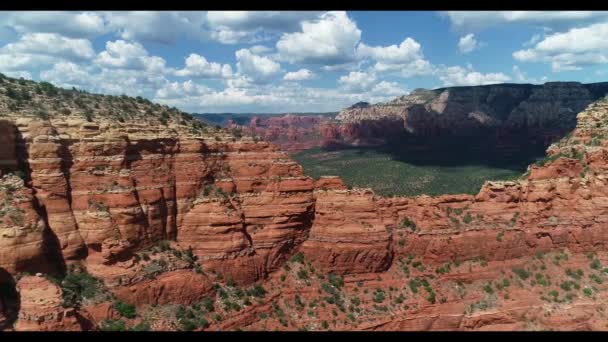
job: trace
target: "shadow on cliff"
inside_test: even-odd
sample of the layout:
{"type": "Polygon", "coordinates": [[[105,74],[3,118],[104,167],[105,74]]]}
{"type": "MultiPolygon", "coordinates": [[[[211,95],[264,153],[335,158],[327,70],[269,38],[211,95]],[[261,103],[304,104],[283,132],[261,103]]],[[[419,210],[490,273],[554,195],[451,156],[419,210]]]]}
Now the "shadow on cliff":
{"type": "Polygon", "coordinates": [[[388,138],[385,144],[377,146],[350,146],[345,144],[329,146],[323,149],[328,151],[347,150],[352,150],[361,155],[370,152],[380,153],[389,155],[392,159],[416,166],[429,166],[448,167],[471,166],[475,165],[492,167],[524,172],[528,165],[545,156],[547,147],[552,143],[564,137],[568,131],[554,132],[548,136],[536,136],[530,133],[514,133],[498,138],[492,133],[484,132],[471,136],[464,137],[460,136],[438,136],[431,138],[420,138],[405,134],[399,137],[388,138]]]}
{"type": "MultiPolygon", "coordinates": [[[[126,137],[127,144],[125,166],[128,169],[133,171],[133,165],[144,160],[143,152],[148,155],[160,154],[161,155],[172,155],[178,152],[179,146],[174,139],[153,139],[134,142],[126,137]]],[[[162,236],[157,238],[163,240],[176,238],[177,227],[176,223],[177,209],[176,203],[170,204],[167,199],[175,201],[177,195],[176,192],[175,171],[171,170],[167,170],[173,175],[172,181],[171,194],[165,193],[164,189],[160,189],[161,194],[159,201],[154,203],[148,203],[144,200],[143,204],[139,193],[136,189],[134,192],[135,199],[141,206],[144,204],[157,206],[161,218],[162,232],[162,236]],[[173,220],[168,220],[169,215],[173,220]]],[[[144,215],[146,230],[150,233],[151,226],[148,216],[144,215]]],[[[137,189],[137,177],[133,177],[133,187],[137,189]]],[[[175,167],[173,161],[164,161],[165,165],[170,163],[171,167],[175,167]]]]}
{"type": "Polygon", "coordinates": [[[16,288],[16,282],[9,272],[0,267],[0,331],[4,330],[13,326],[17,319],[20,308],[20,296],[16,288]]]}
{"type": "Polygon", "coordinates": [[[67,272],[66,264],[61,251],[61,245],[57,236],[50,228],[46,207],[40,203],[36,195],[36,190],[32,184],[32,170],[29,161],[29,154],[26,141],[19,130],[14,126],[16,133],[16,154],[18,161],[18,168],[21,172],[22,177],[26,186],[31,189],[33,194],[32,199],[32,204],[37,213],[43,220],[45,224],[45,228],[43,235],[44,254],[38,262],[34,262],[28,271],[36,273],[37,272],[51,273],[63,277],[67,272]]]}

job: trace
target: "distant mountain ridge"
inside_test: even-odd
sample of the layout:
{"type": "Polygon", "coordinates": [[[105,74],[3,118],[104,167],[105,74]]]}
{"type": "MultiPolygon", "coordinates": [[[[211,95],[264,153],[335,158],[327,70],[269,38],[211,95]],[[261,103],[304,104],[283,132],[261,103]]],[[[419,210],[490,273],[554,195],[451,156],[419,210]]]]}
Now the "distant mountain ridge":
{"type": "Polygon", "coordinates": [[[194,116],[203,121],[211,124],[223,126],[227,125],[229,120],[231,120],[240,125],[247,125],[252,118],[257,116],[264,117],[278,117],[287,115],[306,116],[324,116],[333,119],[339,112],[321,112],[317,113],[313,112],[298,112],[294,113],[290,112],[285,113],[195,113],[194,116]]]}
{"type": "Polygon", "coordinates": [[[511,83],[477,86],[449,87],[430,90],[424,89],[416,89],[410,94],[398,97],[388,102],[364,106],[356,104],[341,111],[336,117],[338,123],[335,134],[342,143],[361,145],[370,144],[381,144],[393,139],[401,139],[405,134],[427,140],[449,136],[470,137],[482,133],[487,136],[508,136],[515,131],[531,137],[547,136],[550,141],[572,130],[576,124],[576,114],[592,102],[608,94],[608,82],[585,84],[577,82],[549,82],[541,85],[511,83]]]}

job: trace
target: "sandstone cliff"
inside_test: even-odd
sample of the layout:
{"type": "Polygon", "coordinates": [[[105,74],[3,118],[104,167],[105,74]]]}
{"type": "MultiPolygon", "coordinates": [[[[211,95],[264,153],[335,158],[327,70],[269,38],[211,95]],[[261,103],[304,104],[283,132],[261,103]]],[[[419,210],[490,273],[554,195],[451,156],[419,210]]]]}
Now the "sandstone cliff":
{"type": "Polygon", "coordinates": [[[441,88],[432,90],[418,89],[406,96],[402,96],[389,102],[363,106],[355,106],[342,111],[335,117],[340,123],[339,132],[341,139],[350,144],[375,144],[398,138],[403,135],[410,135],[424,140],[443,139],[447,136],[465,136],[478,135],[481,130],[497,144],[510,141],[509,137],[515,135],[522,136],[528,140],[535,139],[542,143],[546,144],[572,130],[576,123],[576,114],[592,102],[608,93],[608,83],[583,84],[575,82],[552,82],[541,85],[517,84],[502,84],[482,86],[441,88]]]}
{"type": "Polygon", "coordinates": [[[288,114],[281,116],[269,116],[257,115],[252,117],[248,125],[240,125],[231,119],[225,127],[234,132],[241,131],[249,135],[255,136],[279,146],[285,151],[294,152],[310,149],[315,147],[326,146],[332,142],[331,133],[327,136],[323,133],[327,125],[331,125],[332,117],[327,115],[305,115],[288,114]]]}
{"type": "Polygon", "coordinates": [[[368,189],[349,189],[336,177],[324,177],[314,182],[288,155],[272,144],[230,134],[193,121],[184,113],[136,99],[107,97],[74,92],[41,90],[44,96],[32,96],[40,85],[3,78],[3,85],[30,94],[35,101],[18,103],[5,97],[0,128],[2,132],[0,202],[0,327],[21,330],[71,330],[121,327],[118,313],[134,328],[139,320],[155,318],[153,329],[292,329],[421,330],[542,329],[555,327],[569,329],[604,329],[605,284],[608,276],[606,247],[608,144],[608,100],[597,101],[578,114],[575,131],[549,148],[547,157],[516,182],[487,182],[477,195],[421,196],[413,198],[381,198],[368,189]],[[58,92],[66,103],[88,101],[65,111],[51,111],[58,92]],[[94,110],[112,108],[130,108],[109,115],[94,110]],[[32,103],[50,110],[47,114],[34,111],[32,103]],[[44,277],[64,279],[55,284],[44,277]]]}

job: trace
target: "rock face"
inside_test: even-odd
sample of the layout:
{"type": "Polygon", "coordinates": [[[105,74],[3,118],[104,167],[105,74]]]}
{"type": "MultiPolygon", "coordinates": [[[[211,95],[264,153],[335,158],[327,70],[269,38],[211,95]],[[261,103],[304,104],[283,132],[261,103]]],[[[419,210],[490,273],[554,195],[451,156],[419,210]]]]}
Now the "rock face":
{"type": "Polygon", "coordinates": [[[587,105],[608,93],[608,83],[583,84],[575,82],[550,82],[542,85],[520,84],[502,84],[481,86],[440,88],[432,90],[418,89],[409,94],[385,103],[372,104],[361,102],[342,110],[334,117],[317,115],[254,116],[248,124],[237,124],[232,120],[225,126],[230,129],[238,129],[280,146],[283,150],[295,152],[318,147],[367,146],[398,143],[410,148],[426,148],[441,141],[454,142],[466,138],[471,139],[474,144],[483,138],[485,146],[503,151],[516,153],[528,145],[538,146],[540,151],[572,130],[576,124],[576,114],[584,109],[587,105]]]}
{"type": "Polygon", "coordinates": [[[528,178],[515,182],[487,182],[476,196],[451,196],[381,199],[378,204],[385,224],[407,232],[404,247],[394,249],[401,255],[418,255],[431,262],[444,262],[456,260],[467,260],[478,257],[502,261],[561,248],[567,248],[572,251],[581,252],[604,247],[608,241],[608,236],[603,228],[608,219],[605,215],[606,208],[605,173],[606,158],[605,141],[606,127],[602,120],[608,115],[608,102],[602,101],[593,104],[579,114],[577,127],[572,135],[551,146],[548,150],[548,157],[539,164],[530,166],[528,178]],[[415,222],[415,230],[409,229],[408,221],[415,222]]]}
{"type": "Polygon", "coordinates": [[[72,331],[90,330],[92,326],[88,319],[77,310],[73,308],[63,308],[61,305],[62,300],[61,289],[43,277],[25,276],[19,280],[17,286],[20,296],[20,310],[18,319],[15,325],[15,331],[55,331],[59,330],[72,331]]]}
{"type": "Polygon", "coordinates": [[[326,145],[330,141],[331,133],[323,134],[327,125],[331,123],[333,117],[325,115],[303,115],[287,114],[283,116],[255,116],[251,118],[249,125],[238,125],[233,121],[229,121],[225,127],[231,130],[238,129],[250,135],[257,136],[267,141],[280,146],[282,150],[293,152],[305,150],[326,145]]]}
{"type": "MultiPolygon", "coordinates": [[[[606,186],[608,100],[601,100],[589,106],[577,116],[577,126],[572,134],[549,147],[547,158],[530,167],[527,175],[516,181],[486,183],[477,195],[420,196],[415,198],[380,198],[365,190],[331,189],[328,180],[320,180],[315,191],[315,219],[309,236],[300,249],[314,267],[290,265],[291,272],[298,270],[297,279],[274,276],[268,283],[288,281],[276,290],[281,299],[314,304],[321,299],[331,303],[363,303],[349,316],[324,308],[293,321],[256,323],[255,315],[268,309],[265,303],[237,316],[220,328],[245,327],[252,330],[318,328],[318,321],[336,319],[328,325],[331,329],[352,330],[606,330],[605,317],[600,308],[605,305],[603,266],[606,262],[606,246],[608,239],[605,230],[607,205],[606,186]],[[345,275],[344,290],[329,289],[325,275],[331,272],[345,275]],[[359,290],[365,280],[364,290],[374,290],[374,294],[366,296],[359,290]],[[308,269],[321,275],[312,276],[299,273],[308,269]],[[425,291],[412,289],[424,283],[425,291]],[[580,286],[573,292],[570,283],[580,286]]],[[[289,315],[298,315],[298,309],[283,308],[289,315]]]]}
{"type": "Polygon", "coordinates": [[[391,265],[392,253],[390,246],[390,236],[380,217],[373,192],[366,190],[316,190],[315,195],[316,202],[315,211],[315,219],[308,239],[303,244],[301,249],[307,257],[316,266],[326,272],[333,272],[341,274],[354,273],[380,272],[386,270],[391,265]]]}
{"type": "MultiPolygon", "coordinates": [[[[193,248],[203,265],[229,273],[223,275],[247,282],[257,280],[278,265],[284,253],[303,241],[311,224],[313,181],[303,175],[302,168],[269,143],[239,142],[224,142],[193,137],[159,136],[141,127],[114,128],[106,124],[72,121],[32,121],[15,125],[23,139],[21,143],[28,158],[31,185],[50,229],[57,240],[62,260],[68,261],[86,256],[86,250],[100,252],[105,262],[110,264],[158,241],[174,239],[193,248]],[[135,130],[137,134],[129,134],[128,130],[135,130]]],[[[20,254],[1,258],[2,266],[11,272],[28,266],[22,264],[41,255],[43,247],[42,234],[46,225],[32,207],[32,196],[25,194],[14,199],[23,197],[24,229],[34,231],[26,234],[13,233],[9,241],[9,225],[3,239],[7,243],[26,243],[26,239],[38,239],[38,245],[27,242],[32,255],[28,256],[28,249],[20,250],[20,254]]],[[[23,187],[22,182],[13,186],[18,189],[23,187]]]]}
{"type": "MultiPolygon", "coordinates": [[[[301,321],[319,330],[323,321],[332,321],[332,329],[382,330],[518,329],[531,317],[542,327],[569,327],[573,329],[604,329],[599,304],[605,303],[601,260],[589,269],[586,252],[606,252],[608,241],[605,225],[608,220],[608,99],[594,102],[578,115],[574,132],[548,148],[547,158],[531,166],[523,179],[507,182],[487,182],[477,195],[458,195],[381,198],[368,189],[348,189],[338,177],[322,177],[315,182],[276,145],[218,131],[200,130],[176,116],[159,116],[167,125],[99,117],[83,119],[75,115],[45,117],[28,113],[6,114],[0,124],[2,148],[0,194],[0,327],[10,326],[17,330],[67,330],[94,329],[89,322],[116,316],[105,304],[85,310],[95,313],[92,318],[75,308],[62,308],[62,289],[42,277],[23,275],[38,272],[59,275],[71,264],[80,264],[117,298],[140,308],[178,304],[192,305],[205,297],[219,295],[217,315],[226,320],[216,325],[227,330],[241,324],[260,329],[258,314],[275,310],[279,326],[296,328],[301,321]],[[568,288],[565,276],[578,280],[586,291],[583,298],[555,297],[554,303],[572,303],[575,317],[562,314],[550,317],[542,312],[543,301],[533,289],[523,284],[492,313],[498,302],[488,284],[500,280],[503,291],[505,272],[537,261],[543,253],[557,253],[554,260],[563,260],[567,249],[570,273],[548,263],[534,270],[534,285],[568,288]],[[226,309],[227,294],[218,290],[221,282],[232,288],[257,283],[273,290],[266,298],[247,303],[240,298],[258,291],[240,292],[236,312],[226,309]],[[303,315],[299,310],[280,316],[277,302],[312,300],[318,294],[331,294],[323,300],[341,309],[303,315]],[[342,287],[363,297],[346,301],[338,292],[342,287]],[[18,292],[18,314],[16,323],[9,322],[13,313],[14,290],[18,292]],[[467,294],[457,289],[462,282],[475,284],[467,294]],[[541,273],[542,267],[552,272],[550,285],[541,273]],[[299,266],[288,260],[297,252],[301,252],[299,266]],[[475,314],[465,306],[465,300],[481,310],[475,314]],[[396,296],[406,283],[410,289],[406,296],[396,296]],[[585,278],[571,270],[585,266],[585,278]],[[491,265],[488,269],[476,264],[480,259],[491,265]],[[366,320],[349,326],[361,316],[366,320]],[[599,303],[584,302],[591,297],[599,303]],[[424,298],[416,288],[424,288],[424,298]],[[399,308],[384,305],[405,304],[399,308]]],[[[523,123],[528,127],[559,119],[567,107],[583,106],[580,93],[564,91],[564,84],[539,87],[507,85],[500,87],[451,89],[440,92],[420,91],[396,101],[396,105],[434,111],[446,118],[481,107],[486,111],[474,114],[475,123],[523,123]],[[558,116],[516,118],[517,108],[546,108],[534,96],[557,98],[545,111],[558,116]],[[509,96],[522,100],[516,109],[499,101],[509,96]]],[[[569,85],[592,97],[603,91],[602,85],[576,85],[569,85]]],[[[374,106],[359,104],[350,111],[376,110],[374,106]]],[[[519,271],[520,281],[524,281],[531,276],[519,271]]]]}
{"type": "Polygon", "coordinates": [[[377,144],[410,135],[424,141],[449,136],[465,136],[478,135],[481,129],[485,136],[491,137],[492,143],[499,146],[503,143],[521,140],[534,140],[547,145],[552,141],[573,129],[576,123],[576,114],[592,102],[608,93],[608,83],[584,84],[573,82],[552,82],[541,85],[505,84],[469,87],[442,88],[433,90],[417,89],[409,95],[400,97],[390,102],[371,105],[354,106],[341,111],[336,117],[341,127],[341,139],[350,144],[377,144]],[[520,139],[513,139],[516,134],[520,139]]]}
{"type": "Polygon", "coordinates": [[[114,292],[116,297],[128,303],[133,303],[137,306],[149,304],[152,305],[164,305],[178,303],[183,303],[187,304],[196,302],[202,297],[211,293],[212,287],[210,280],[206,277],[195,273],[190,270],[177,270],[162,274],[155,279],[139,281],[131,285],[116,286],[114,292]]]}
{"type": "Polygon", "coordinates": [[[43,219],[34,208],[34,198],[32,194],[32,190],[24,186],[23,180],[13,175],[5,175],[0,181],[0,280],[5,281],[2,276],[4,273],[13,274],[29,270],[36,271],[47,271],[46,249],[50,243],[45,233],[49,231],[43,219]]]}

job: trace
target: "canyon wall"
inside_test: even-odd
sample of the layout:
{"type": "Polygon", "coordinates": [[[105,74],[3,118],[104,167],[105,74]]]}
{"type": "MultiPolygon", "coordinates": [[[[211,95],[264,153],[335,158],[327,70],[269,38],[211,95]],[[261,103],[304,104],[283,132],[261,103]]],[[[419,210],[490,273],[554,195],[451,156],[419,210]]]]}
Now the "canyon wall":
{"type": "Polygon", "coordinates": [[[355,105],[340,112],[336,117],[340,124],[339,133],[343,140],[351,144],[374,144],[383,143],[389,140],[398,140],[408,135],[424,141],[430,141],[452,137],[478,136],[481,132],[490,139],[491,143],[497,145],[515,143],[522,139],[535,141],[546,146],[573,129],[576,124],[576,114],[584,109],[587,105],[608,93],[608,83],[583,84],[575,82],[551,82],[541,85],[519,84],[501,84],[481,86],[440,88],[432,90],[416,89],[411,94],[397,98],[389,102],[372,105],[366,103],[355,105]],[[517,136],[521,139],[512,139],[517,136]]]}
{"type": "MultiPolygon", "coordinates": [[[[0,123],[2,150],[0,154],[0,260],[0,328],[7,324],[18,330],[92,329],[91,324],[104,305],[113,298],[141,307],[148,305],[192,304],[218,291],[218,284],[274,286],[284,281],[276,279],[295,254],[310,264],[310,273],[334,274],[368,281],[379,290],[394,280],[386,280],[407,258],[415,257],[432,268],[479,259],[494,263],[498,272],[518,259],[568,248],[575,256],[587,251],[606,251],[608,212],[608,100],[603,99],[588,106],[578,114],[574,132],[548,148],[546,159],[531,167],[522,179],[509,182],[487,182],[476,196],[458,195],[381,198],[368,189],[348,189],[338,177],[323,177],[316,181],[304,175],[303,169],[275,145],[219,131],[197,131],[187,124],[158,125],[133,120],[121,121],[101,116],[87,119],[73,115],[47,117],[27,114],[4,115],[0,123]],[[101,281],[110,294],[90,303],[92,309],[60,307],[61,288],[44,276],[60,277],[77,265],[101,281]],[[19,293],[20,310],[15,309],[12,290],[19,293]],[[38,303],[35,297],[42,296],[46,299],[38,303]]],[[[459,320],[457,324],[437,315],[462,310],[462,304],[434,302],[430,305],[417,311],[387,316],[387,322],[372,320],[356,329],[473,328],[484,326],[478,321],[459,320]]],[[[447,116],[469,109],[449,109],[453,102],[443,100],[429,103],[429,93],[417,93],[422,99],[412,99],[442,111],[447,116]]],[[[584,105],[559,91],[555,103],[562,103],[552,113],[562,113],[565,102],[568,108],[584,105]]],[[[530,86],[519,93],[533,109],[546,106],[520,94],[537,89],[530,86]]],[[[244,313],[271,306],[267,301],[249,305],[244,313]]],[[[508,107],[501,115],[515,123],[515,109],[508,107]]],[[[220,327],[238,326],[240,313],[220,327]]],[[[307,284],[308,273],[300,273],[295,284],[307,284]]],[[[470,270],[461,274],[462,278],[477,278],[481,275],[470,270]]],[[[289,286],[279,294],[290,297],[295,292],[289,286]]],[[[519,303],[530,309],[537,302],[519,303]]],[[[505,95],[498,91],[496,102],[505,95]]]]}
{"type": "Polygon", "coordinates": [[[312,222],[314,200],[312,194],[313,180],[303,175],[303,169],[276,147],[263,142],[256,143],[249,139],[236,140],[229,135],[216,134],[203,137],[181,132],[178,136],[163,128],[133,123],[126,124],[65,119],[42,120],[21,118],[0,121],[0,129],[6,132],[3,163],[2,196],[2,230],[0,254],[0,267],[10,274],[28,271],[60,271],[73,262],[86,259],[93,274],[109,281],[133,268],[135,253],[164,240],[174,240],[185,249],[191,249],[205,270],[218,273],[239,283],[250,283],[263,277],[277,267],[306,238],[312,222]],[[10,174],[17,171],[24,179],[10,174]]]}
{"type": "MultiPolygon", "coordinates": [[[[3,121],[3,129],[10,131],[15,138],[13,154],[27,166],[22,170],[31,181],[31,191],[12,176],[5,179],[6,187],[24,190],[21,212],[25,213],[20,226],[7,222],[23,232],[10,239],[5,233],[4,243],[22,252],[2,257],[2,267],[12,273],[39,263],[34,260],[58,256],[50,261],[63,263],[99,255],[100,263],[108,265],[130,258],[135,252],[163,240],[175,240],[185,248],[191,248],[205,268],[244,284],[261,279],[274,270],[303,242],[302,250],[325,268],[344,273],[385,270],[390,264],[392,239],[386,227],[397,229],[405,218],[415,223],[417,230],[408,234],[405,246],[399,253],[412,253],[440,262],[457,258],[469,259],[481,253],[486,257],[509,259],[538,248],[563,247],[575,240],[581,249],[604,243],[603,231],[594,229],[602,220],[604,150],[599,145],[586,148],[584,134],[603,137],[602,128],[585,128],[587,118],[584,112],[579,115],[579,127],[565,144],[571,149],[578,149],[582,159],[560,158],[542,167],[532,167],[528,179],[518,182],[488,182],[477,195],[404,198],[379,198],[369,190],[349,190],[324,186],[305,176],[301,167],[273,145],[244,139],[234,141],[228,136],[220,137],[168,136],[160,130],[130,125],[123,129],[102,122],[18,120],[14,123],[3,121]],[[504,233],[504,242],[485,244],[484,234],[495,234],[504,233]],[[584,236],[576,236],[578,227],[586,227],[584,236]],[[457,218],[450,210],[463,212],[457,218]],[[441,238],[451,240],[446,248],[441,238]]],[[[550,156],[558,154],[555,147],[549,150],[550,156]]],[[[7,167],[16,163],[7,157],[7,167]]]]}
{"type": "Polygon", "coordinates": [[[239,125],[233,120],[229,120],[225,127],[231,131],[239,130],[249,135],[255,136],[279,146],[282,150],[292,152],[301,151],[317,147],[325,146],[332,140],[323,134],[327,126],[331,125],[332,119],[330,116],[322,115],[305,115],[287,114],[283,116],[271,116],[257,115],[252,117],[248,125],[239,125]]]}
{"type": "Polygon", "coordinates": [[[252,116],[248,124],[240,124],[230,120],[224,127],[231,129],[237,129],[278,145],[284,150],[294,152],[320,147],[361,146],[376,146],[388,143],[401,144],[407,148],[427,148],[431,145],[446,141],[451,144],[467,137],[473,145],[482,138],[493,149],[518,152],[526,145],[538,145],[541,150],[571,131],[576,126],[576,114],[584,109],[587,105],[608,93],[608,83],[583,84],[576,82],[550,82],[542,85],[520,84],[501,84],[481,86],[438,88],[433,90],[417,89],[411,93],[385,103],[372,104],[361,102],[339,112],[335,117],[319,115],[252,116]]]}

